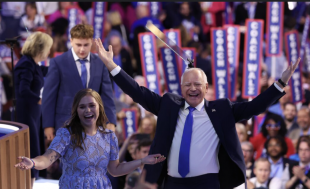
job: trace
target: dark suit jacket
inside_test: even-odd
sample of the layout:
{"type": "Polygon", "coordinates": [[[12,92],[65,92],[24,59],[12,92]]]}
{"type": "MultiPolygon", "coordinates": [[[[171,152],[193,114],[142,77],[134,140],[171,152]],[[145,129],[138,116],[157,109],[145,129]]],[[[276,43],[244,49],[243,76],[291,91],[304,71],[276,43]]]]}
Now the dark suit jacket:
{"type": "MultiPolygon", "coordinates": [[[[240,143],[235,128],[235,123],[244,119],[248,119],[265,111],[268,107],[285,94],[280,92],[273,84],[271,87],[250,102],[234,103],[230,102],[229,99],[221,99],[214,101],[205,101],[205,108],[216,132],[220,140],[220,147],[218,157],[220,165],[219,177],[221,188],[233,188],[245,182],[245,165],[240,143]]],[[[147,110],[158,116],[157,122],[156,133],[149,154],[154,154],[159,153],[167,157],[168,157],[175,131],[178,115],[180,108],[184,106],[185,102],[184,98],[178,95],[170,93],[166,93],[162,97],[155,93],[144,87],[140,87],[137,83],[122,70],[114,78],[115,81],[125,93],[129,95],[135,102],[139,103],[147,110]]],[[[153,183],[157,182],[159,187],[167,174],[167,160],[162,163],[154,165],[145,165],[145,169],[147,170],[146,181],[153,183]]]]}
{"type": "MultiPolygon", "coordinates": [[[[82,82],[71,50],[69,50],[61,55],[51,59],[49,69],[45,81],[42,100],[42,104],[43,128],[50,127],[55,127],[55,131],[64,125],[64,122],[70,118],[73,100],[76,93],[83,88],[82,82]]],[[[91,53],[90,56],[90,78],[88,87],[98,92],[101,96],[103,102],[106,115],[111,123],[116,124],[116,112],[114,103],[112,98],[113,96],[111,82],[108,71],[101,60],[95,55],[91,53]]]]}
{"type": "Polygon", "coordinates": [[[126,49],[122,48],[120,52],[121,61],[122,65],[122,69],[129,75],[132,77],[133,77],[133,68],[131,58],[129,53],[126,49]]]}
{"type": "MultiPolygon", "coordinates": [[[[29,127],[30,139],[30,156],[35,157],[41,155],[40,148],[40,127],[41,107],[38,103],[40,99],[40,93],[42,88],[44,84],[44,79],[43,79],[47,72],[48,68],[44,66],[40,66],[33,61],[32,57],[23,55],[14,68],[15,95],[16,97],[16,121],[25,124],[29,127]]],[[[38,177],[38,170],[31,169],[31,174],[32,178],[38,177]]]]}

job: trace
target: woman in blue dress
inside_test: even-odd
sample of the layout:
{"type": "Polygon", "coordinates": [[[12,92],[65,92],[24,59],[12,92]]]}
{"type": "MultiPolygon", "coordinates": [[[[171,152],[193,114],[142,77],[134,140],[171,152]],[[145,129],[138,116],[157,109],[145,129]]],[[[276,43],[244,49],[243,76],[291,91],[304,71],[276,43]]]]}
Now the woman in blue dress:
{"type": "Polygon", "coordinates": [[[110,130],[106,129],[107,118],[105,114],[102,101],[100,95],[95,91],[91,89],[83,89],[76,94],[74,100],[71,112],[71,116],[66,125],[58,130],[55,137],[45,154],[36,157],[32,159],[25,157],[17,157],[22,161],[14,166],[24,170],[33,168],[39,170],[45,169],[60,157],[63,164],[63,173],[59,181],[59,185],[60,189],[74,188],[107,189],[112,189],[111,184],[106,173],[108,171],[113,176],[120,176],[130,173],[143,164],[155,164],[163,161],[167,159],[160,154],[150,155],[142,159],[132,161],[124,163],[119,163],[118,156],[119,151],[118,146],[118,141],[115,133],[110,130]]]}

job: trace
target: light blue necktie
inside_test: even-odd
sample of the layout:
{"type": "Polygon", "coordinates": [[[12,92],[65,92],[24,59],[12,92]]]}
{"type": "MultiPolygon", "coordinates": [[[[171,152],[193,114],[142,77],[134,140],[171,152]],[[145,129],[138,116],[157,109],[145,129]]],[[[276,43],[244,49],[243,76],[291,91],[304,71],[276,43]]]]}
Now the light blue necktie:
{"type": "Polygon", "coordinates": [[[184,178],[189,172],[189,163],[190,147],[192,134],[193,118],[193,111],[196,109],[192,107],[188,107],[189,111],[189,114],[187,115],[184,127],[181,143],[179,155],[178,171],[180,175],[184,178]]]}
{"type": "Polygon", "coordinates": [[[87,78],[87,71],[85,63],[86,63],[87,59],[79,59],[79,60],[81,64],[81,80],[84,88],[86,88],[87,78]]]}

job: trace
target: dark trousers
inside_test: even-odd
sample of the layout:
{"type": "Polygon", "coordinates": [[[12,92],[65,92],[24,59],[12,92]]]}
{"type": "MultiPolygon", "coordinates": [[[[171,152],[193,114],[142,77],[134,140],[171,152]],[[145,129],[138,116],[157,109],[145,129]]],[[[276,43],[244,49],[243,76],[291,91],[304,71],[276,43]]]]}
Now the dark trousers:
{"type": "Polygon", "coordinates": [[[207,174],[194,177],[182,178],[178,178],[172,177],[168,175],[166,176],[164,185],[164,189],[220,189],[220,185],[218,175],[217,173],[209,173],[211,174],[207,174]]]}

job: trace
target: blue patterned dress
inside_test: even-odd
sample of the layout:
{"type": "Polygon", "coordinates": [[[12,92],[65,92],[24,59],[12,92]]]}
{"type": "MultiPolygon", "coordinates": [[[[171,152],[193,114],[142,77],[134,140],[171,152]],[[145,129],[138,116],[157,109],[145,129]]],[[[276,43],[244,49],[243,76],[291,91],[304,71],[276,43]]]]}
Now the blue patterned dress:
{"type": "MultiPolygon", "coordinates": [[[[110,160],[117,160],[119,151],[118,146],[118,141],[115,133],[110,130],[106,129],[104,134],[98,131],[95,135],[91,136],[87,135],[84,141],[86,148],[84,146],[85,151],[77,147],[74,150],[72,144],[70,141],[71,139],[69,131],[65,128],[61,128],[56,131],[56,136],[49,147],[51,149],[57,152],[61,155],[61,159],[63,164],[63,172],[61,177],[59,181],[59,185],[60,189],[72,189],[70,188],[79,189],[112,189],[111,183],[106,174],[108,164],[110,160]]],[[[99,129],[103,129],[101,126],[99,129]]]]}

